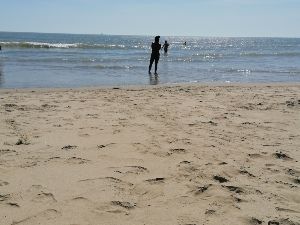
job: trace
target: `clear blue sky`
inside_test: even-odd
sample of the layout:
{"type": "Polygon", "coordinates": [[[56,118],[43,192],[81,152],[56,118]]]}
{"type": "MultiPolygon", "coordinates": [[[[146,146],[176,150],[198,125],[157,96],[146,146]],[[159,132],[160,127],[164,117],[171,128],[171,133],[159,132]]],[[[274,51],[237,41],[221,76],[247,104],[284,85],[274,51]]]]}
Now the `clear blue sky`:
{"type": "Polygon", "coordinates": [[[161,34],[159,35],[200,36],[261,36],[284,37],[300,37],[300,0],[179,0],[84,0],[0,0],[1,13],[0,14],[0,31],[40,32],[61,33],[123,34],[152,35],[161,34]]]}

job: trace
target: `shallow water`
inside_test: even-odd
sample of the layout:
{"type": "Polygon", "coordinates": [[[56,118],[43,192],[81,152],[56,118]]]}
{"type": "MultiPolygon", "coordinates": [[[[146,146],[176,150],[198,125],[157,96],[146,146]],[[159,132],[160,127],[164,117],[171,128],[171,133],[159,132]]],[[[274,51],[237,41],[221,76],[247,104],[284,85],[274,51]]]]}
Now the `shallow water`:
{"type": "Polygon", "coordinates": [[[138,85],[198,82],[202,83],[213,82],[251,83],[274,82],[300,82],[300,38],[220,38],[190,37],[161,37],[161,44],[167,39],[170,44],[169,52],[166,56],[162,51],[159,66],[159,76],[148,75],[148,66],[151,51],[150,47],[154,37],[144,36],[90,35],[56,34],[18,33],[0,32],[0,44],[2,48],[0,55],[0,88],[59,87],[103,86],[114,85],[138,85]],[[182,44],[187,41],[187,45],[182,44]]]}

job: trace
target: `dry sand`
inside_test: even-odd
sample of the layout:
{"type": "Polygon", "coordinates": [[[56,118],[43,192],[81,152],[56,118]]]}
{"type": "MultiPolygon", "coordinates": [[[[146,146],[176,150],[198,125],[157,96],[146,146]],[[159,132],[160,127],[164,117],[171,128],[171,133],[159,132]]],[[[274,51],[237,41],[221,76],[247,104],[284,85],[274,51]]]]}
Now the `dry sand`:
{"type": "Polygon", "coordinates": [[[300,225],[300,84],[290,85],[272,85],[214,86],[186,85],[166,87],[113,88],[60,90],[0,90],[0,225],[7,225],[159,225],[198,225],[261,224],[300,225]]]}

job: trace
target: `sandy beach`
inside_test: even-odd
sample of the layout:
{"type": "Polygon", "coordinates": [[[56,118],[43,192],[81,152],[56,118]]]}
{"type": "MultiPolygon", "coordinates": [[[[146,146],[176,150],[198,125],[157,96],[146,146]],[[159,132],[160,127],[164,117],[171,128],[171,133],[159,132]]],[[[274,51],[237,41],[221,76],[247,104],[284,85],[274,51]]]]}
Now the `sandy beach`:
{"type": "Polygon", "coordinates": [[[234,225],[243,224],[256,225],[261,224],[300,225],[300,84],[250,85],[189,85],[146,87],[129,87],[77,89],[40,89],[0,90],[0,225],[7,225],[152,225],[234,225]]]}

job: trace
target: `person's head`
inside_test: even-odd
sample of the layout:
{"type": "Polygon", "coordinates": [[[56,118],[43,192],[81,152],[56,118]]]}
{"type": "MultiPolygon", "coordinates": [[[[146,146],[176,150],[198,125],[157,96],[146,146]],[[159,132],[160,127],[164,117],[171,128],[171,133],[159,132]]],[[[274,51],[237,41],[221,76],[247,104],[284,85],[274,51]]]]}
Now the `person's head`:
{"type": "Polygon", "coordinates": [[[167,40],[165,40],[165,43],[167,43],[167,40]]]}
{"type": "Polygon", "coordinates": [[[155,38],[155,42],[159,42],[160,36],[156,36],[155,38]]]}

